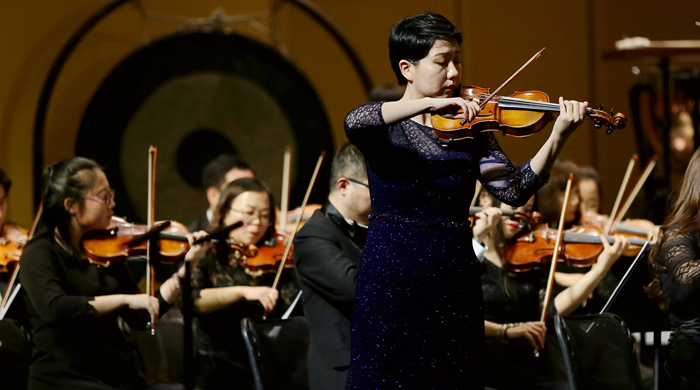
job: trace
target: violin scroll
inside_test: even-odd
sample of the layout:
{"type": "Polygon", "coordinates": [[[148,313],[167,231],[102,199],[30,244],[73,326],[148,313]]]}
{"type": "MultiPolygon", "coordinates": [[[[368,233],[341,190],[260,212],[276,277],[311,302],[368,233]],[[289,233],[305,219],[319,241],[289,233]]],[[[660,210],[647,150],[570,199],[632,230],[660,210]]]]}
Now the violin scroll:
{"type": "Polygon", "coordinates": [[[626,127],[627,119],[625,115],[621,113],[615,113],[613,108],[609,112],[609,113],[602,110],[604,105],[602,103],[598,109],[588,109],[587,113],[593,121],[595,129],[600,129],[604,124],[607,128],[606,134],[610,135],[614,129],[622,129],[626,127]]]}

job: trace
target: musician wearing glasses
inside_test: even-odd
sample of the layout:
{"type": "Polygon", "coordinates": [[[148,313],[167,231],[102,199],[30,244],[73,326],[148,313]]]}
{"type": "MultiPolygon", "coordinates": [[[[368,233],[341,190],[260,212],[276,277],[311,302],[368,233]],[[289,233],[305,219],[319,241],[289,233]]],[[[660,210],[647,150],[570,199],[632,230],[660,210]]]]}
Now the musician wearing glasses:
{"type": "Polygon", "coordinates": [[[195,315],[194,323],[201,341],[196,357],[197,387],[203,389],[221,389],[235,382],[238,389],[253,388],[253,379],[245,346],[240,330],[240,322],[244,317],[259,318],[264,314],[278,319],[299,291],[295,275],[288,270],[282,275],[280,291],[269,287],[275,274],[267,274],[261,278],[253,277],[239,262],[242,253],[229,250],[231,242],[246,248],[252,244],[261,247],[275,237],[275,218],[273,198],[267,186],[254,178],[242,178],[229,183],[222,189],[219,202],[214,210],[209,232],[241,221],[243,225],[230,232],[228,242],[223,240],[217,244],[197,263],[192,275],[192,292],[195,315]]]}
{"type": "Polygon", "coordinates": [[[295,237],[295,265],[301,289],[305,315],[309,324],[310,344],[308,355],[309,381],[311,390],[332,389],[344,389],[350,362],[350,333],[356,277],[367,235],[371,202],[363,154],[354,145],[347,143],[339,148],[334,158],[331,169],[330,193],[327,201],[321,210],[317,210],[295,237]]]}
{"type": "MultiPolygon", "coordinates": [[[[81,239],[89,231],[106,229],[110,224],[115,204],[114,193],[104,172],[94,161],[80,157],[72,157],[46,168],[42,176],[42,202],[43,212],[34,237],[28,244],[21,257],[21,268],[19,276],[32,330],[33,356],[28,389],[126,389],[169,388],[174,387],[147,383],[140,374],[133,355],[134,346],[123,336],[118,317],[134,329],[145,330],[173,304],[180,292],[179,274],[174,275],[162,284],[155,297],[141,293],[124,264],[98,265],[87,260],[81,239]]],[[[193,259],[206,249],[206,245],[196,245],[185,256],[186,262],[193,259]]],[[[205,233],[196,233],[194,237],[202,237],[205,233]]]]}

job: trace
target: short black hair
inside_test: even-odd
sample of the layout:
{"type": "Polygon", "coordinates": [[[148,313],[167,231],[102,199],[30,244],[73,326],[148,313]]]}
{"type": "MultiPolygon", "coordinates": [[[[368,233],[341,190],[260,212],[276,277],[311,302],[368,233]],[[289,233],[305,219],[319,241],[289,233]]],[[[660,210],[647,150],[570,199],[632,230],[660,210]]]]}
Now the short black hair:
{"type": "Polygon", "coordinates": [[[399,65],[400,60],[406,60],[414,64],[423,58],[426,57],[436,40],[443,40],[447,41],[456,40],[461,46],[462,38],[462,32],[455,27],[450,21],[443,16],[438,14],[425,12],[414,16],[409,16],[402,19],[393,26],[389,38],[389,49],[391,65],[394,72],[400,85],[406,85],[407,81],[401,72],[399,65]]]}
{"type": "Polygon", "coordinates": [[[202,186],[204,190],[210,187],[220,188],[225,182],[226,174],[233,169],[246,170],[250,170],[255,174],[254,169],[244,160],[236,156],[229,154],[222,154],[212,160],[204,167],[202,175],[202,186]]]}
{"type": "Polygon", "coordinates": [[[0,167],[0,184],[3,188],[6,196],[8,194],[12,184],[12,181],[2,169],[0,167]]]}
{"type": "Polygon", "coordinates": [[[367,172],[363,154],[361,152],[356,146],[349,142],[347,142],[339,148],[334,157],[331,165],[330,192],[335,191],[335,186],[338,179],[342,177],[348,178],[360,181],[367,179],[367,172]]]}

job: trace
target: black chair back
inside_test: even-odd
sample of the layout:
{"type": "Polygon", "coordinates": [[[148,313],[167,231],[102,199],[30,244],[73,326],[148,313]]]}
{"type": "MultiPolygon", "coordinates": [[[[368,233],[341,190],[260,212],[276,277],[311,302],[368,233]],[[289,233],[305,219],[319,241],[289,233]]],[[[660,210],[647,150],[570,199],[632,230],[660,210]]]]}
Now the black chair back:
{"type": "Polygon", "coordinates": [[[154,338],[149,331],[137,331],[130,328],[130,335],[136,347],[145,372],[146,377],[149,381],[182,383],[184,379],[183,365],[184,353],[184,323],[182,318],[163,318],[158,321],[154,338]]]}
{"type": "Polygon", "coordinates": [[[275,389],[304,390],[309,389],[307,363],[307,357],[309,342],[308,326],[305,317],[290,317],[289,319],[267,320],[244,318],[241,322],[241,329],[246,345],[257,390],[271,390],[275,389]]]}
{"type": "Polygon", "coordinates": [[[1,387],[8,390],[19,389],[26,389],[28,385],[29,372],[31,361],[31,356],[32,348],[30,338],[28,334],[22,326],[16,321],[11,319],[6,318],[0,321],[0,372],[3,372],[7,375],[2,375],[1,383],[1,387]]]}
{"type": "Polygon", "coordinates": [[[563,357],[566,367],[569,384],[572,390],[595,389],[610,389],[621,390],[642,388],[640,372],[633,340],[627,327],[619,316],[609,313],[596,315],[563,317],[558,315],[554,319],[556,332],[561,345],[563,357]]]}

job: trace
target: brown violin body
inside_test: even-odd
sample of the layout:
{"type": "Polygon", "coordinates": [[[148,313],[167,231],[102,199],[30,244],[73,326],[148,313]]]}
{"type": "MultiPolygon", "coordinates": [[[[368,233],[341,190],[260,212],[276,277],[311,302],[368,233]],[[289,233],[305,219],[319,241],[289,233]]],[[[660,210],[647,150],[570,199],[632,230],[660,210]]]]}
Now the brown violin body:
{"type": "MultiPolygon", "coordinates": [[[[556,230],[549,228],[545,225],[541,225],[529,233],[517,238],[515,242],[506,247],[506,257],[505,268],[513,272],[525,272],[538,269],[541,265],[549,262],[552,258],[556,239],[556,230]]],[[[559,261],[565,262],[569,265],[575,267],[589,267],[596,263],[599,255],[603,250],[601,239],[604,232],[601,228],[593,225],[580,225],[564,231],[559,257],[559,261]]],[[[636,238],[629,238],[630,245],[642,246],[648,240],[636,238]]],[[[614,241],[614,237],[607,235],[606,238],[611,245],[614,241]]],[[[654,244],[653,240],[648,244],[654,244]]]]}
{"type": "MultiPolygon", "coordinates": [[[[91,231],[85,234],[82,239],[82,244],[88,259],[97,264],[105,266],[116,263],[124,263],[128,257],[146,255],[147,247],[147,241],[143,242],[138,245],[131,247],[126,244],[147,232],[146,225],[135,225],[122,220],[113,218],[113,222],[109,229],[91,231]]],[[[182,261],[189,248],[189,244],[187,240],[187,228],[179,222],[170,221],[170,225],[161,232],[158,239],[160,260],[162,263],[171,264],[182,261]]],[[[157,227],[163,221],[154,223],[157,227]]]]}
{"type": "MultiPolygon", "coordinates": [[[[520,237],[512,244],[506,248],[506,261],[505,268],[513,272],[524,272],[538,269],[542,265],[550,262],[553,255],[556,238],[556,229],[549,229],[546,225],[542,225],[528,234],[520,237]]],[[[593,237],[598,237],[603,234],[602,229],[591,225],[576,226],[566,232],[563,239],[559,259],[571,266],[578,267],[588,267],[595,263],[603,248],[599,238],[597,238],[599,244],[570,242],[571,233],[593,237]]]]}
{"type": "Polygon", "coordinates": [[[0,273],[10,273],[16,264],[20,259],[23,249],[27,242],[28,238],[28,230],[12,224],[4,224],[0,232],[0,273]]]}
{"type": "MultiPolygon", "coordinates": [[[[493,96],[470,123],[462,119],[453,119],[438,115],[432,115],[431,120],[435,135],[442,141],[455,141],[474,138],[477,133],[484,131],[499,131],[505,135],[516,137],[527,137],[541,130],[553,119],[552,112],[559,112],[559,104],[549,103],[549,98],[546,93],[539,91],[516,92],[509,96],[493,96]]],[[[587,113],[593,119],[596,129],[606,124],[609,133],[614,129],[623,129],[626,124],[626,118],[624,114],[618,113],[613,116],[601,110],[587,108],[587,113]]],[[[483,102],[489,95],[489,89],[475,86],[462,87],[460,97],[471,101],[475,99],[483,102]]]]}
{"type": "MultiPolygon", "coordinates": [[[[234,255],[245,269],[246,273],[256,278],[260,278],[266,274],[273,274],[277,272],[281,261],[284,255],[285,246],[289,238],[287,233],[280,231],[276,231],[273,237],[265,241],[259,246],[251,245],[247,248],[243,248],[240,244],[232,244],[230,248],[234,251],[234,255]]],[[[294,268],[293,257],[293,245],[283,267],[285,268],[294,268]]]]}

